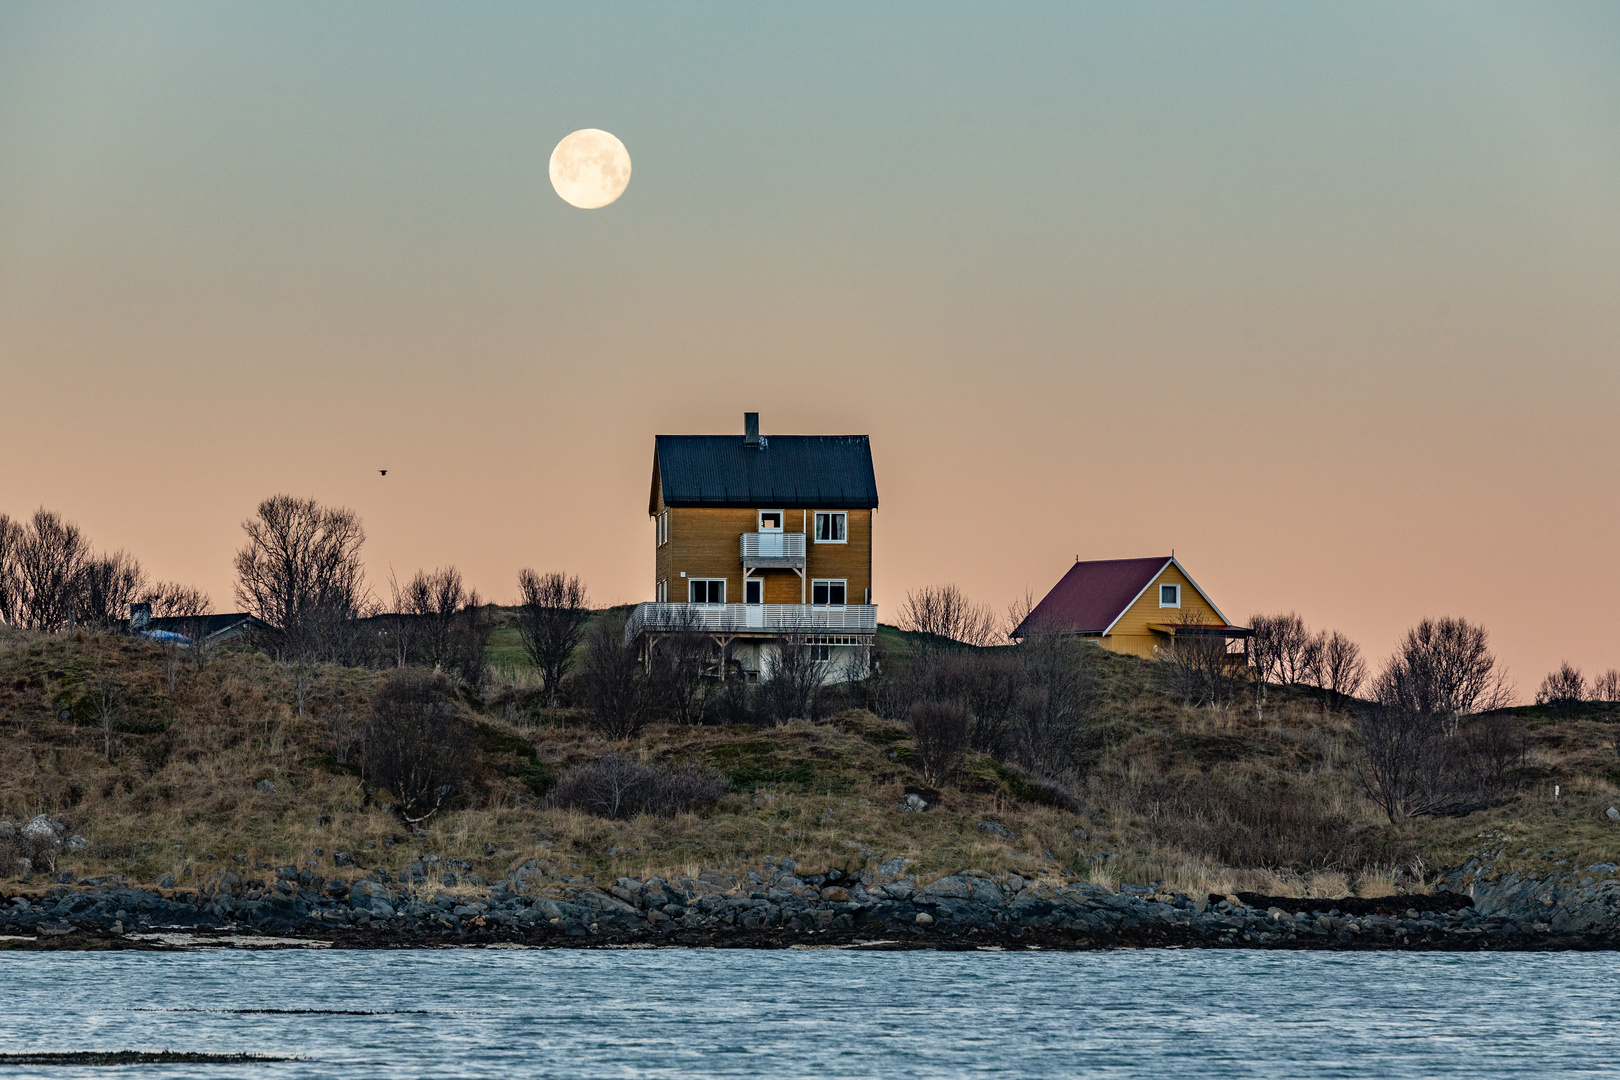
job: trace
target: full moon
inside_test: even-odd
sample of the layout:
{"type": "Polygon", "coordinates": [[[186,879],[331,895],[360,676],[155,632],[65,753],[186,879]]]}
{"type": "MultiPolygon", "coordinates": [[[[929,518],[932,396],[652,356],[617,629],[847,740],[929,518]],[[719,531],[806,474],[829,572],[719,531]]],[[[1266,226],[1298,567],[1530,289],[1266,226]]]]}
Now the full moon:
{"type": "Polygon", "coordinates": [[[601,208],[617,200],[627,187],[631,174],[631,161],[624,144],[612,134],[598,129],[581,129],[570,134],[558,143],[551,155],[549,169],[551,182],[560,197],[573,206],[585,209],[601,208]]]}

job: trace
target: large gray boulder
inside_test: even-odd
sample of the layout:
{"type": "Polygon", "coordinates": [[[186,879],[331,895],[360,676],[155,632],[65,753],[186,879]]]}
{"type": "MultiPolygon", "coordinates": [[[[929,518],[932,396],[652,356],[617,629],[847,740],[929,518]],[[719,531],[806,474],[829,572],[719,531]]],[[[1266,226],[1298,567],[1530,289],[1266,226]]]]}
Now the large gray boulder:
{"type": "Polygon", "coordinates": [[[392,918],[395,913],[386,888],[378,883],[367,880],[361,880],[353,884],[349,891],[348,903],[352,910],[369,912],[374,918],[392,918]]]}
{"type": "Polygon", "coordinates": [[[66,827],[41,813],[25,824],[20,831],[22,838],[39,843],[46,843],[53,847],[60,847],[66,838],[67,832],[66,827]]]}

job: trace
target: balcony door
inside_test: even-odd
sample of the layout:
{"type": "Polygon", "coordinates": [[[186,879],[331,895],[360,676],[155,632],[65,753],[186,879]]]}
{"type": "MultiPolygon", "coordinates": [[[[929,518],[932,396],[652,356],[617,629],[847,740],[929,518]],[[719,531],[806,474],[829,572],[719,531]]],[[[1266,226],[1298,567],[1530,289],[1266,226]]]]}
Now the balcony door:
{"type": "Polygon", "coordinates": [[[761,557],[778,558],[783,557],[783,532],[784,512],[780,510],[761,510],[758,515],[759,531],[759,553],[761,557]]]}
{"type": "Polygon", "coordinates": [[[756,578],[748,578],[744,580],[745,594],[745,615],[746,625],[750,628],[763,628],[764,624],[763,589],[763,580],[756,578]]]}

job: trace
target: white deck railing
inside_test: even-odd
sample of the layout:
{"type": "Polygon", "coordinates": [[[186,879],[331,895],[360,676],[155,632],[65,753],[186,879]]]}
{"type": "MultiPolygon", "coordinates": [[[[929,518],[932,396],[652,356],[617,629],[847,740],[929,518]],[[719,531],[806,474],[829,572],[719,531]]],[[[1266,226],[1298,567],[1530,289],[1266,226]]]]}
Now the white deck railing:
{"type": "Polygon", "coordinates": [[[741,533],[740,540],[741,559],[745,565],[757,565],[763,563],[802,563],[806,555],[806,539],[804,533],[768,532],[741,533]]]}
{"type": "Polygon", "coordinates": [[[671,632],[690,630],[706,633],[820,633],[825,632],[874,633],[877,625],[876,605],[815,606],[803,604],[730,604],[652,603],[638,604],[628,619],[625,632],[627,642],[644,632],[671,632]]]}

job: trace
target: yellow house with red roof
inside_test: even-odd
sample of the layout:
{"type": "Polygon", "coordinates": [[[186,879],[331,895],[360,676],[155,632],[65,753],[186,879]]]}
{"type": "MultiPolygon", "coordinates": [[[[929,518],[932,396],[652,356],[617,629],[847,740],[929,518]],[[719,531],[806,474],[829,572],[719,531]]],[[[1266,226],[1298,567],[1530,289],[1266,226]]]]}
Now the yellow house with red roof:
{"type": "Polygon", "coordinates": [[[1195,582],[1173,555],[1161,557],[1111,560],[1077,561],[1011,635],[1017,639],[1039,632],[1058,632],[1094,639],[1111,651],[1151,658],[1178,635],[1220,636],[1229,643],[1249,637],[1250,629],[1231,624],[1206,592],[1195,582]]]}

